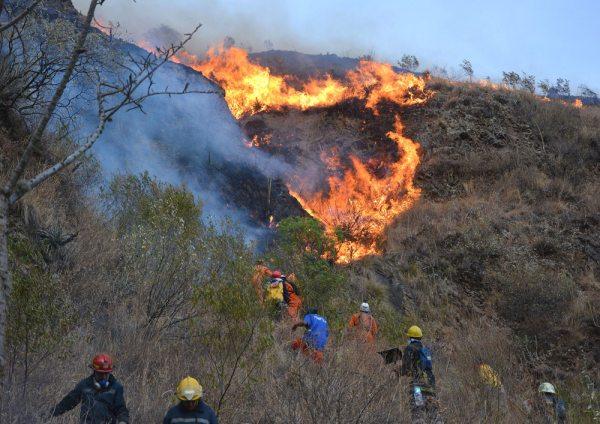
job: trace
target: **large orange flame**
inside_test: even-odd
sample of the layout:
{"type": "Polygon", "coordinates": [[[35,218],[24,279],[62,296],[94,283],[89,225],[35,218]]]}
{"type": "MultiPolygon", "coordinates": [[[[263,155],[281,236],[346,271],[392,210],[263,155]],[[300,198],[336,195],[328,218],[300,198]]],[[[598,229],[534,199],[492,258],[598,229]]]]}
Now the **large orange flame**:
{"type": "MultiPolygon", "coordinates": [[[[400,105],[411,105],[425,102],[432,94],[425,89],[425,81],[416,75],[396,73],[391,65],[370,61],[361,61],[355,70],[348,72],[344,81],[329,76],[310,80],[302,83],[289,76],[272,75],[270,69],[251,62],[246,51],[235,47],[211,49],[203,61],[188,53],[178,54],[177,61],[187,65],[219,83],[225,91],[225,99],[233,115],[238,118],[266,111],[278,111],[290,108],[305,110],[316,107],[332,106],[348,99],[359,98],[378,115],[377,106],[384,100],[400,105]]],[[[338,262],[346,263],[379,252],[378,241],[394,218],[411,207],[420,195],[420,190],[414,186],[413,179],[419,162],[418,144],[403,135],[403,128],[400,118],[396,117],[394,129],[386,134],[397,146],[399,159],[384,164],[387,171],[383,177],[378,177],[369,172],[369,167],[354,156],[350,158],[353,167],[344,170],[339,160],[328,160],[326,165],[342,170],[343,176],[332,176],[328,179],[329,191],[314,193],[303,189],[301,176],[291,177],[287,183],[289,191],[309,214],[323,223],[330,234],[338,236],[338,262]]]]}
{"type": "Polygon", "coordinates": [[[397,74],[390,65],[369,61],[361,61],[357,70],[348,73],[348,84],[328,76],[323,78],[310,80],[297,89],[292,84],[292,78],[272,74],[269,68],[250,62],[246,51],[237,47],[209,49],[206,60],[200,60],[187,52],[177,57],[180,61],[219,83],[226,92],[225,98],[231,111],[236,118],[268,110],[281,110],[287,107],[303,110],[316,107],[331,106],[348,99],[357,97],[365,99],[367,107],[373,108],[383,99],[403,104],[414,104],[426,101],[427,97],[424,93],[425,83],[423,79],[412,74],[397,74]]]}
{"type": "Polygon", "coordinates": [[[386,227],[396,216],[410,208],[420,195],[421,190],[413,186],[413,178],[420,160],[418,154],[418,144],[402,135],[403,126],[397,117],[394,129],[386,135],[396,143],[398,148],[403,154],[398,161],[390,165],[386,176],[382,178],[375,178],[358,158],[351,157],[353,168],[345,172],[343,178],[333,176],[329,177],[329,190],[327,194],[322,193],[306,194],[296,190],[293,185],[302,186],[296,181],[288,185],[289,191],[310,215],[323,222],[330,232],[342,236],[338,245],[338,262],[345,263],[361,258],[367,255],[379,253],[377,240],[383,234],[386,227]]]}

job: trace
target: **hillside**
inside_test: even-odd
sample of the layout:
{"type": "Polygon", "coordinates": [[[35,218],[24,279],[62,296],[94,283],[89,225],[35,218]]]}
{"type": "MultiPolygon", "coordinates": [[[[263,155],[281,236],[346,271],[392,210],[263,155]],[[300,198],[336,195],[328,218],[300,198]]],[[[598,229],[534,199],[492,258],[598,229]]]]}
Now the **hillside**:
{"type": "MultiPolygon", "coordinates": [[[[252,63],[231,64],[236,71],[266,73],[276,90],[246,98],[239,74],[227,74],[229,53],[245,60],[245,52],[231,50],[192,67],[167,62],[155,81],[161,86],[190,81],[193,88],[216,90],[219,83],[226,93],[152,97],[142,110],[117,115],[94,150],[26,195],[9,210],[8,252],[14,285],[9,305],[5,386],[0,407],[1,422],[48,422],[47,413],[88,371],[86,367],[94,353],[105,350],[115,356],[115,374],[123,384],[133,422],[158,422],[172,403],[174,384],[187,374],[198,376],[221,422],[289,423],[294,422],[411,422],[406,385],[371,349],[353,343],[346,330],[348,319],[363,301],[369,302],[380,327],[376,348],[404,347],[407,327],[418,323],[433,353],[440,412],[446,422],[529,422],[540,418],[526,412],[523,401],[534,398],[539,381],[552,380],[567,403],[571,422],[593,422],[598,413],[600,323],[600,107],[578,107],[517,91],[398,73],[390,66],[344,58],[274,51],[247,56],[252,63]],[[290,350],[291,321],[276,319],[269,307],[259,302],[251,282],[257,261],[297,276],[305,307],[318,306],[332,330],[322,366],[290,350]],[[489,363],[501,378],[507,402],[501,403],[478,376],[478,363],[489,363]],[[310,85],[305,78],[321,76],[324,68],[338,68],[332,78],[310,85]]],[[[7,106],[8,79],[0,79],[0,181],[4,181],[17,162],[33,120],[7,106]]],[[[33,153],[28,175],[51,165],[74,147],[77,131],[65,138],[56,124],[33,153]]],[[[89,50],[120,55],[125,51],[144,55],[144,50],[96,32],[89,50]]],[[[37,24],[74,14],[55,1],[37,24]]],[[[75,116],[84,127],[92,121],[85,100],[77,99],[75,116]]],[[[77,422],[74,411],[50,422],[77,422]]]]}

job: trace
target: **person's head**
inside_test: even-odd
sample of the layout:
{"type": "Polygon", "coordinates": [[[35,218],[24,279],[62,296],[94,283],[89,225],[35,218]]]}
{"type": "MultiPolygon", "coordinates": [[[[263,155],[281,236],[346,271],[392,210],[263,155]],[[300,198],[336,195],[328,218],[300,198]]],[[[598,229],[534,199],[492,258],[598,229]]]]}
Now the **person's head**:
{"type": "Polygon", "coordinates": [[[276,270],[272,272],[271,277],[273,279],[278,279],[282,278],[282,274],[281,271],[277,270],[276,270]]]}
{"type": "Polygon", "coordinates": [[[307,310],[307,314],[318,314],[318,308],[316,307],[309,307],[307,310]]]}
{"type": "Polygon", "coordinates": [[[406,334],[409,339],[414,340],[421,340],[423,336],[421,328],[415,325],[413,325],[408,329],[407,334],[406,334]]]}
{"type": "Polygon", "coordinates": [[[176,395],[180,402],[183,407],[187,410],[192,411],[197,407],[200,400],[202,396],[203,391],[202,387],[196,379],[188,376],[180,381],[176,389],[176,395]]]}
{"type": "Polygon", "coordinates": [[[107,354],[102,353],[94,356],[90,365],[90,366],[94,372],[94,376],[95,386],[99,389],[104,389],[108,387],[109,383],[109,377],[113,370],[113,365],[112,358],[107,354]]]}
{"type": "Polygon", "coordinates": [[[548,401],[552,401],[556,395],[556,390],[554,386],[550,383],[548,382],[544,382],[539,385],[538,390],[538,391],[542,397],[543,398],[548,401]]]}
{"type": "Polygon", "coordinates": [[[371,312],[369,304],[367,302],[363,302],[360,306],[360,311],[365,313],[369,313],[371,312]]]}

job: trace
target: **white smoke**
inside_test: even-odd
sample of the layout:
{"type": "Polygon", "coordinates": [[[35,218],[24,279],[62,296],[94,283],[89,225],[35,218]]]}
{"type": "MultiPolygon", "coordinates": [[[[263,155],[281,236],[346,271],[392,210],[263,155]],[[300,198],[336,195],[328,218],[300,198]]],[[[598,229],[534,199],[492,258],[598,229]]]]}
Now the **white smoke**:
{"type": "MultiPolygon", "coordinates": [[[[244,144],[246,137],[230,112],[218,88],[200,74],[182,65],[167,63],[158,70],[153,81],[156,92],[167,88],[172,91],[180,90],[188,83],[190,93],[182,95],[149,97],[143,104],[143,111],[137,109],[119,112],[108,125],[92,151],[100,163],[107,179],[116,174],[148,172],[159,180],[188,187],[202,202],[205,218],[216,220],[228,218],[242,225],[251,238],[259,237],[261,232],[250,219],[246,211],[235,208],[235,199],[225,199],[219,192],[219,172],[207,172],[209,167],[246,165],[268,176],[282,175],[286,170],[286,165],[255,149],[249,150],[244,144]],[[212,91],[216,93],[194,93],[194,91],[212,91]]],[[[97,118],[97,107],[88,101],[92,97],[90,93],[75,106],[79,111],[75,124],[80,135],[85,136],[94,128],[97,118]]],[[[166,27],[154,32],[154,41],[168,41],[169,31],[166,27]]],[[[145,51],[133,46],[125,46],[136,54],[145,55],[145,51]]],[[[70,87],[73,92],[82,89],[81,84],[70,87]]],[[[89,85],[83,88],[92,93],[94,88],[89,85]]],[[[175,38],[178,34],[169,34],[175,38]]],[[[67,92],[66,97],[73,96],[67,92]]]]}

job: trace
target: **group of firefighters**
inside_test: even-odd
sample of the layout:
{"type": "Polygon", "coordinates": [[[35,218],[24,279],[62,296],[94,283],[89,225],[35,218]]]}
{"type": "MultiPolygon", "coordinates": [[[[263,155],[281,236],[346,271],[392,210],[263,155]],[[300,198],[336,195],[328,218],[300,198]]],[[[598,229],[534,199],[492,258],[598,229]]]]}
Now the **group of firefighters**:
{"type": "MultiPolygon", "coordinates": [[[[269,305],[276,311],[292,320],[292,332],[302,326],[305,330],[304,335],[293,340],[291,349],[302,353],[318,364],[323,362],[325,348],[329,338],[329,328],[326,318],[320,314],[317,308],[310,308],[300,321],[299,316],[302,305],[302,300],[294,275],[287,276],[278,271],[271,271],[266,267],[258,265],[254,276],[253,283],[260,301],[269,305]],[[268,277],[268,283],[263,284],[268,277]]],[[[58,416],[72,409],[81,403],[80,414],[80,424],[96,424],[105,423],[118,424],[129,423],[129,414],[123,395],[123,387],[112,374],[113,366],[111,357],[106,354],[97,354],[91,362],[92,375],[80,381],[51,412],[50,416],[58,416]]],[[[395,373],[399,376],[408,376],[410,381],[410,401],[413,418],[425,416],[427,421],[436,422],[437,408],[435,400],[435,382],[430,351],[422,344],[423,332],[418,326],[412,325],[407,332],[408,343],[403,352],[398,348],[378,352],[387,364],[393,364],[395,373]]],[[[203,388],[194,377],[187,377],[179,382],[175,392],[178,403],[167,411],[162,424],[181,423],[195,423],[214,424],[218,422],[215,412],[202,400],[203,388]]],[[[566,423],[566,414],[564,402],[558,398],[555,388],[552,384],[545,382],[538,387],[539,399],[524,406],[532,412],[544,417],[548,423],[566,423]]],[[[354,339],[373,352],[379,327],[371,312],[370,304],[363,302],[356,313],[351,316],[348,323],[348,333],[354,339]]],[[[484,384],[500,393],[504,393],[500,376],[488,365],[479,360],[478,367],[480,377],[484,384]]]]}

